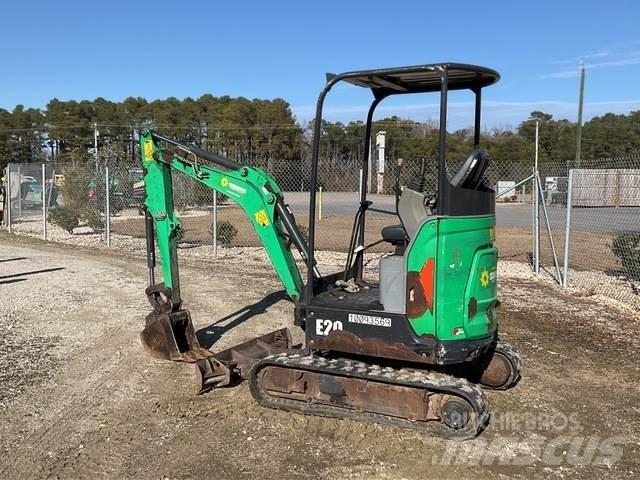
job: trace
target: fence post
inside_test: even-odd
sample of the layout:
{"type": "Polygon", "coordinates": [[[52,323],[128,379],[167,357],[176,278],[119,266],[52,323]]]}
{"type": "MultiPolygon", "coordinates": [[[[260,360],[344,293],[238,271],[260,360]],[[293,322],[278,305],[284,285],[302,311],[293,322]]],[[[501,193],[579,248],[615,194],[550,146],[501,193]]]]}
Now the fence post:
{"type": "Polygon", "coordinates": [[[539,204],[540,200],[539,189],[539,173],[538,169],[539,151],[539,121],[536,120],[535,131],[535,145],[534,168],[534,180],[533,184],[534,190],[534,270],[535,274],[539,274],[540,256],[540,227],[539,204]]]}
{"type": "Polygon", "coordinates": [[[569,173],[568,182],[566,222],[563,267],[563,274],[562,285],[565,289],[568,287],[568,276],[569,268],[568,263],[569,257],[570,235],[571,227],[570,229],[572,204],[572,187],[574,170],[570,168],[569,173]]]}
{"type": "Polygon", "coordinates": [[[105,189],[106,195],[105,218],[105,234],[107,247],[111,247],[111,243],[110,220],[110,191],[109,170],[108,166],[105,166],[105,189]]]}
{"type": "Polygon", "coordinates": [[[213,194],[213,200],[212,223],[212,241],[213,253],[216,258],[218,253],[217,244],[217,193],[214,189],[213,194]]]}
{"type": "Polygon", "coordinates": [[[19,218],[22,218],[22,180],[21,167],[18,167],[17,176],[18,180],[17,184],[18,184],[18,193],[17,197],[18,201],[17,203],[18,205],[18,209],[19,213],[18,214],[19,218]]]}
{"type": "Polygon", "coordinates": [[[47,224],[46,217],[47,219],[46,202],[47,197],[46,192],[46,168],[45,163],[42,163],[41,172],[42,170],[42,176],[41,180],[42,188],[42,195],[41,193],[42,201],[42,211],[43,233],[43,238],[46,242],[47,238],[47,224]]]}
{"type": "MultiPolygon", "coordinates": [[[[549,219],[546,203],[544,201],[542,204],[546,228],[549,236],[549,239],[555,266],[558,277],[558,283],[562,285],[562,273],[561,273],[557,255],[556,253],[555,244],[553,240],[553,235],[549,219]]],[[[539,192],[541,197],[543,197],[543,193],[541,183],[539,176],[536,177],[539,192]]]]}
{"type": "Polygon", "coordinates": [[[12,233],[12,205],[11,200],[12,196],[11,189],[11,164],[9,163],[6,168],[6,181],[7,189],[5,193],[7,200],[7,213],[6,211],[7,219],[6,221],[7,223],[9,233],[12,233]]]}
{"type": "Polygon", "coordinates": [[[540,234],[539,227],[540,223],[539,210],[539,202],[538,179],[538,173],[537,168],[534,168],[532,181],[533,185],[533,239],[534,243],[533,264],[535,274],[539,274],[539,267],[540,263],[539,259],[540,251],[540,234]]]}
{"type": "Polygon", "coordinates": [[[55,181],[55,177],[56,177],[55,173],[55,169],[52,169],[52,174],[49,185],[49,192],[47,198],[45,214],[45,226],[47,219],[48,215],[48,211],[51,206],[51,200],[53,192],[54,187],[54,185],[57,190],[57,185],[55,181]]]}

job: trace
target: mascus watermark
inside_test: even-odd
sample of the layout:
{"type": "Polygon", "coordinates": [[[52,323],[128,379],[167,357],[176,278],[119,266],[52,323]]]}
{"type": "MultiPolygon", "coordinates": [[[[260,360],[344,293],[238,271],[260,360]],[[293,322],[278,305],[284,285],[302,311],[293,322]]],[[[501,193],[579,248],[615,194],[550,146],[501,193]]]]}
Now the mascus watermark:
{"type": "Polygon", "coordinates": [[[492,430],[508,431],[515,432],[529,431],[562,432],[582,432],[583,428],[579,421],[580,416],[576,413],[566,414],[560,411],[550,412],[551,413],[541,412],[534,413],[532,412],[499,412],[491,415],[491,426],[492,430]]]}
{"type": "Polygon", "coordinates": [[[624,453],[625,437],[621,436],[602,437],[596,436],[566,435],[561,435],[551,438],[537,436],[525,439],[514,436],[498,437],[488,440],[482,437],[469,442],[448,442],[445,451],[442,455],[433,455],[431,464],[438,465],[503,465],[524,466],[540,464],[549,466],[568,465],[612,465],[620,461],[624,453]]]}
{"type": "Polygon", "coordinates": [[[584,430],[576,413],[566,414],[560,411],[535,413],[527,412],[498,412],[491,417],[491,430],[502,432],[496,438],[489,438],[482,436],[470,442],[447,442],[444,454],[432,456],[432,463],[439,465],[508,465],[523,466],[539,464],[551,466],[566,465],[612,465],[620,461],[624,453],[625,436],[590,436],[582,434],[584,430]]]}

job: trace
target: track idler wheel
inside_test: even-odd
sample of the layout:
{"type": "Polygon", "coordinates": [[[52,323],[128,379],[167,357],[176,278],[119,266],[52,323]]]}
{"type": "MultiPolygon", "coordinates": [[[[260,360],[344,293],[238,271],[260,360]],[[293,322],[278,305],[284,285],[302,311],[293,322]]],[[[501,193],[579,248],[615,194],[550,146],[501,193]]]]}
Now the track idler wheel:
{"type": "Polygon", "coordinates": [[[441,407],[442,421],[449,427],[455,430],[464,428],[468,423],[471,417],[472,412],[469,411],[468,405],[456,399],[451,399],[444,402],[441,407]]]}
{"type": "Polygon", "coordinates": [[[520,356],[509,343],[499,341],[492,352],[488,356],[483,363],[484,367],[478,382],[483,386],[491,389],[500,390],[506,390],[515,386],[521,377],[520,373],[521,369],[521,360],[520,356]]]}

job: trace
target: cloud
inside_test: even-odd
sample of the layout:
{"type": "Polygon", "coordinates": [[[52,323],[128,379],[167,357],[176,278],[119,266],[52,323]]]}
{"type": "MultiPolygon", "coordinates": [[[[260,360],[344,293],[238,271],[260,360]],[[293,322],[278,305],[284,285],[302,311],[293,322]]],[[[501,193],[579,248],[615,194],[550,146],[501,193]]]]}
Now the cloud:
{"type": "MultiPolygon", "coordinates": [[[[585,65],[585,69],[589,70],[612,67],[617,67],[640,64],[640,52],[633,52],[638,56],[630,58],[596,63],[585,65]]],[[[568,70],[539,75],[539,78],[543,79],[556,78],[570,78],[577,77],[579,72],[577,68],[572,70],[568,70]]]]}
{"type": "Polygon", "coordinates": [[[561,64],[575,64],[579,62],[587,59],[598,58],[606,57],[611,55],[611,51],[602,51],[588,54],[581,56],[552,62],[550,63],[558,65],[561,64]]]}
{"type": "MultiPolygon", "coordinates": [[[[582,62],[588,70],[616,67],[620,67],[640,64],[640,51],[617,51],[607,50],[587,54],[569,59],[562,60],[551,62],[556,65],[582,62]],[[607,59],[603,61],[591,61],[598,59],[607,59]]],[[[557,79],[574,78],[578,76],[579,70],[576,68],[567,69],[538,75],[539,79],[557,79]]],[[[640,42],[632,41],[624,43],[625,48],[640,42]]]]}
{"type": "Polygon", "coordinates": [[[538,78],[543,79],[550,79],[557,78],[561,79],[566,78],[572,78],[577,77],[579,72],[576,68],[575,70],[569,70],[550,73],[546,74],[542,74],[538,75],[538,78]]]}
{"type": "MultiPolygon", "coordinates": [[[[638,57],[605,62],[590,64],[589,67],[590,69],[607,67],[616,66],[622,66],[638,64],[640,63],[640,56],[636,56],[638,57]]],[[[634,52],[635,55],[640,55],[640,52],[634,52]]]]}

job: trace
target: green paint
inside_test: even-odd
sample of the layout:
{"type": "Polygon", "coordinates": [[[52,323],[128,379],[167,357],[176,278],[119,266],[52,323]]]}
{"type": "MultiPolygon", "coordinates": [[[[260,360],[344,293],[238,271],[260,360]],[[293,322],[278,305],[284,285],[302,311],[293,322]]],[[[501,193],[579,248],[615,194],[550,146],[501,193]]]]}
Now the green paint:
{"type": "Polygon", "coordinates": [[[490,325],[489,315],[495,314],[497,253],[492,238],[495,225],[495,216],[483,216],[481,217],[435,217],[423,224],[406,254],[408,271],[420,271],[428,258],[435,258],[434,312],[427,311],[420,317],[409,320],[416,335],[432,335],[441,340],[458,340],[484,338],[494,333],[496,326],[496,322],[490,325]],[[476,299],[477,312],[470,318],[469,303],[472,297],[476,299]]]}
{"type": "MultiPolygon", "coordinates": [[[[424,223],[416,234],[415,240],[411,243],[405,255],[406,261],[406,270],[419,272],[429,258],[434,258],[436,272],[439,266],[437,259],[438,231],[439,221],[437,217],[434,218],[424,223]]],[[[436,317],[439,306],[433,305],[433,312],[427,311],[420,317],[409,320],[412,327],[417,336],[426,334],[435,336],[436,330],[436,317]]],[[[434,304],[437,299],[434,292],[434,304]]]]}
{"type": "Polygon", "coordinates": [[[282,191],[273,178],[261,169],[246,166],[236,170],[227,170],[207,165],[196,164],[177,157],[166,160],[163,155],[161,146],[152,141],[150,133],[145,130],[140,137],[141,160],[146,170],[145,177],[146,198],[144,203],[154,219],[157,232],[157,241],[162,267],[164,284],[174,289],[179,285],[178,278],[176,239],[175,231],[181,227],[174,211],[171,182],[171,173],[172,169],[188,176],[212,189],[225,195],[241,207],[252,224],[289,296],[294,299],[299,298],[303,289],[303,282],[292,254],[287,244],[287,239],[280,220],[275,214],[276,198],[282,196],[282,191]],[[269,185],[271,191],[266,190],[264,185],[269,185]]]}

